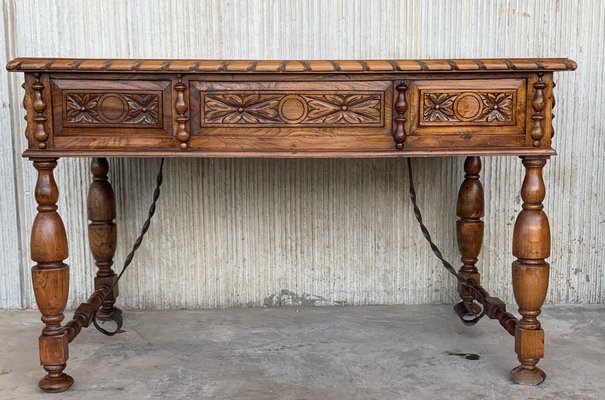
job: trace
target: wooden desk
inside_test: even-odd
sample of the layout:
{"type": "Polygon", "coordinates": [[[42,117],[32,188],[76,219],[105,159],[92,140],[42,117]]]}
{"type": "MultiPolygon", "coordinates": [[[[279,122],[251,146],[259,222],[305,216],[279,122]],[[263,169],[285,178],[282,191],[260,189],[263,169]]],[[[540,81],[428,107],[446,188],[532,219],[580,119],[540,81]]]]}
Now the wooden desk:
{"type": "MultiPolygon", "coordinates": [[[[554,92],[553,71],[575,70],[575,62],[565,59],[390,60],[350,61],[104,60],[82,59],[16,59],[7,64],[7,70],[25,72],[25,99],[28,147],[23,156],[30,158],[39,175],[35,191],[38,208],[31,235],[32,277],[36,300],[45,326],[39,339],[40,361],[47,373],[38,385],[46,391],[63,391],[74,382],[64,371],[68,357],[68,345],[91,320],[94,308],[99,306],[116,277],[112,267],[116,246],[115,199],[108,177],[107,157],[377,157],[466,156],[465,179],[460,189],[457,206],[457,232],[462,265],[459,271],[479,288],[480,278],[476,265],[483,235],[483,190],[479,178],[482,156],[503,155],[520,156],[527,172],[521,190],[523,205],[514,227],[513,244],[512,284],[521,319],[493,308],[488,315],[497,319],[515,338],[515,350],[521,364],[510,373],[513,381],[523,384],[539,384],[546,376],[536,365],[543,356],[543,331],[537,318],[546,295],[549,275],[550,229],[542,203],[546,192],[541,171],[552,154],[554,92]],[[73,320],[62,325],[68,292],[69,278],[67,240],[63,223],[57,211],[58,189],[52,174],[59,157],[91,157],[92,182],[88,196],[89,242],[98,269],[93,296],[77,309],[73,320]]],[[[102,305],[98,316],[106,318],[116,311],[117,286],[102,305]]],[[[473,305],[474,294],[460,286],[460,298],[469,306],[473,305]]]]}

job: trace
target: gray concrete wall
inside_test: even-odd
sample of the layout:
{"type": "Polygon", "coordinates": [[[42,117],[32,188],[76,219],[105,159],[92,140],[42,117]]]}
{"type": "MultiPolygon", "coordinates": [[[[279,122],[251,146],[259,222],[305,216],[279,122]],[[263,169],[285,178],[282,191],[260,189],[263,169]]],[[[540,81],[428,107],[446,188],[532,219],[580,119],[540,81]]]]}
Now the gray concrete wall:
{"type": "MultiPolygon", "coordinates": [[[[0,40],[0,63],[17,56],[165,58],[358,58],[573,57],[579,64],[577,72],[557,74],[556,147],[560,153],[546,168],[546,209],[552,221],[553,244],[549,303],[604,303],[605,175],[604,31],[605,5],[602,1],[396,1],[386,0],[330,1],[294,0],[272,1],[146,1],[3,0],[0,40]]],[[[317,304],[439,303],[455,301],[454,282],[442,270],[421,237],[409,205],[404,161],[398,160],[168,160],[164,192],[154,224],[121,288],[120,304],[134,308],[227,307],[287,303],[317,304]]],[[[22,159],[24,123],[20,109],[22,75],[0,72],[0,180],[0,308],[29,308],[35,306],[30,285],[28,234],[35,208],[32,196],[35,175],[29,162],[22,159]]],[[[516,158],[489,158],[484,160],[487,223],[485,243],[480,266],[486,286],[511,303],[510,275],[512,223],[520,207],[521,164],[516,158]]],[[[56,176],[63,194],[60,206],[70,237],[71,306],[81,302],[91,290],[95,268],[87,249],[85,199],[88,181],[87,160],[61,160],[56,176]]],[[[424,159],[416,162],[419,199],[433,236],[452,260],[457,258],[455,239],[455,196],[462,177],[462,159],[424,159]]],[[[111,160],[112,176],[119,202],[120,246],[116,259],[120,263],[137,234],[150,199],[158,160],[111,160]]]]}

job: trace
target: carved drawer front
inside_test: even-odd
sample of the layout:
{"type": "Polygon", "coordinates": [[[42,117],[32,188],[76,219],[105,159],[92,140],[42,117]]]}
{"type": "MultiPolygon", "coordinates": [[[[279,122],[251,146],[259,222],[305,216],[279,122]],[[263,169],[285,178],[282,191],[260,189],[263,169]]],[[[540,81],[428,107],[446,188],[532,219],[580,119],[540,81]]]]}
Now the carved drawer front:
{"type": "Polygon", "coordinates": [[[191,91],[191,127],[192,135],[205,136],[283,137],[302,136],[308,137],[345,136],[373,136],[390,137],[390,130],[392,115],[392,83],[384,81],[337,81],[315,82],[212,82],[192,81],[190,85],[191,91]]]}
{"type": "Polygon", "coordinates": [[[171,132],[171,82],[167,80],[123,80],[53,79],[52,83],[53,89],[53,120],[54,136],[58,138],[62,136],[101,136],[117,139],[121,137],[148,137],[169,136],[171,132]]]}
{"type": "Polygon", "coordinates": [[[409,91],[411,104],[409,124],[409,135],[425,135],[457,134],[520,135],[525,134],[526,97],[525,80],[521,79],[503,79],[487,81],[486,80],[427,80],[411,82],[409,91]]]}

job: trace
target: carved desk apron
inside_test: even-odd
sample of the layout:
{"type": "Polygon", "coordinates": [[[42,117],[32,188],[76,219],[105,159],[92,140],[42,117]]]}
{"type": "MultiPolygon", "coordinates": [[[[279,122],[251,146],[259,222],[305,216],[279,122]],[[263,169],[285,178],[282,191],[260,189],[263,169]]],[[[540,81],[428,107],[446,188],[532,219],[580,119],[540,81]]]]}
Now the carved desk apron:
{"type": "MultiPolygon", "coordinates": [[[[536,363],[543,357],[543,331],[537,318],[546,295],[549,271],[550,229],[542,204],[545,194],[542,170],[553,151],[553,71],[575,70],[577,64],[567,59],[390,60],[347,61],[308,61],[29,59],[23,58],[10,61],[7,70],[25,72],[25,99],[28,147],[23,156],[30,158],[39,175],[35,191],[38,208],[31,235],[32,276],[36,300],[45,325],[39,340],[41,364],[48,373],[38,384],[44,391],[65,391],[74,381],[64,371],[68,357],[68,345],[91,320],[93,310],[100,305],[99,317],[110,317],[116,310],[117,286],[101,306],[102,299],[116,278],[112,266],[116,246],[115,199],[108,177],[107,157],[373,157],[466,156],[465,179],[459,191],[457,232],[462,265],[460,272],[480,289],[476,265],[483,235],[483,191],[479,178],[482,155],[519,155],[527,171],[521,190],[523,205],[514,227],[512,281],[521,319],[493,311],[488,316],[495,318],[515,337],[515,350],[521,364],[510,373],[514,382],[538,385],[546,376],[536,363]],[[92,182],[88,197],[89,241],[98,270],[93,295],[77,309],[73,320],[62,325],[68,292],[67,240],[63,223],[57,211],[58,189],[52,174],[59,157],[91,157],[92,182]]],[[[464,287],[459,288],[463,303],[472,307],[474,294],[464,287]]]]}

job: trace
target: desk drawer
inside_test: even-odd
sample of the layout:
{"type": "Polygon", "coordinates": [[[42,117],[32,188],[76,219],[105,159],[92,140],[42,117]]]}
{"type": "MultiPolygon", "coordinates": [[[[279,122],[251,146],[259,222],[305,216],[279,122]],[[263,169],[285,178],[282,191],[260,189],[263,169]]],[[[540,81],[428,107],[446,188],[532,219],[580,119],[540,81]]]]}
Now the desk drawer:
{"type": "MultiPolygon", "coordinates": [[[[392,111],[392,82],[386,81],[343,81],[289,82],[234,82],[190,81],[191,113],[191,137],[207,137],[206,146],[214,138],[225,143],[231,138],[256,138],[270,146],[271,142],[279,143],[279,139],[309,138],[309,144],[318,138],[335,137],[335,139],[370,137],[379,137],[383,140],[391,141],[392,111]]],[[[340,145],[347,142],[339,141],[340,145]]]]}
{"type": "Polygon", "coordinates": [[[96,137],[104,136],[117,139],[121,136],[126,137],[169,137],[171,128],[171,80],[113,80],[91,79],[52,79],[53,127],[55,138],[63,136],[96,137]]]}
{"type": "Polygon", "coordinates": [[[504,79],[486,80],[482,79],[440,80],[427,80],[411,81],[409,87],[411,109],[409,123],[409,135],[452,135],[459,134],[516,135],[525,135],[526,117],[526,79],[504,79]]]}

